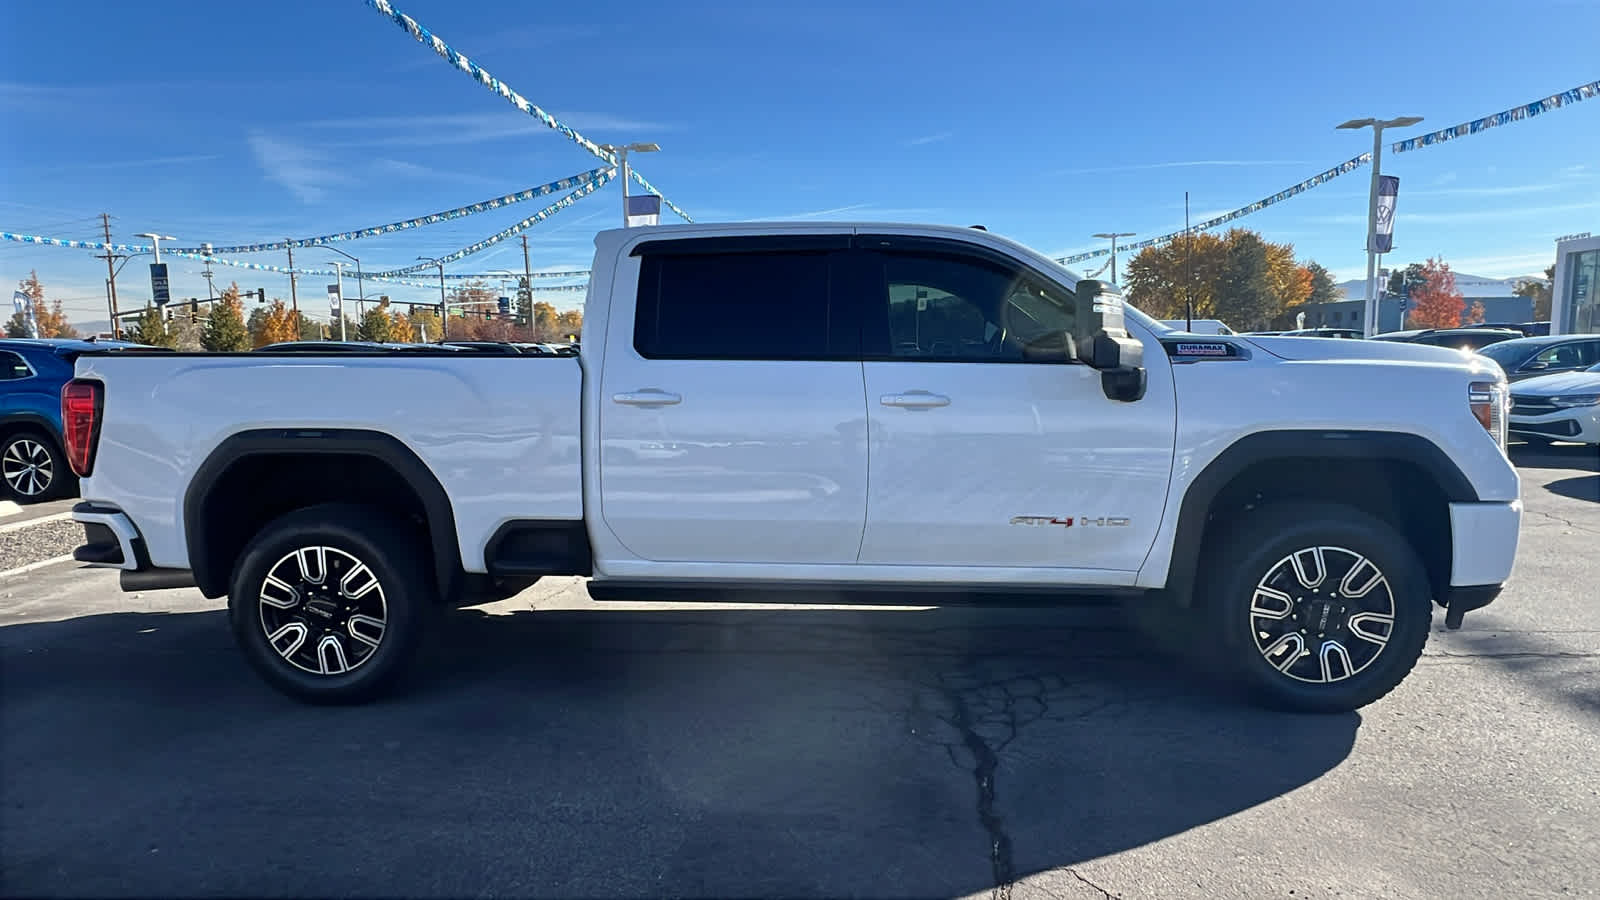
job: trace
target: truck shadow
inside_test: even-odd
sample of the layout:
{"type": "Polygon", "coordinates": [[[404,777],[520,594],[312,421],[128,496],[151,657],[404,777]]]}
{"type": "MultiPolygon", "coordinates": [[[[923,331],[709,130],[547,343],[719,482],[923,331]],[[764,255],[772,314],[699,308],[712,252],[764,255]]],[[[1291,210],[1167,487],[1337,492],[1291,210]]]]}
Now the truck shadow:
{"type": "Polygon", "coordinates": [[[234,651],[221,613],[115,614],[0,628],[0,725],[7,893],[189,896],[198,894],[628,896],[959,896],[1169,837],[1261,804],[1316,779],[1347,757],[1361,719],[1355,714],[1306,718],[1257,710],[1193,677],[1107,610],[508,610],[501,606],[448,614],[425,653],[420,678],[395,699],[359,708],[303,707],[264,688],[234,651]]]}

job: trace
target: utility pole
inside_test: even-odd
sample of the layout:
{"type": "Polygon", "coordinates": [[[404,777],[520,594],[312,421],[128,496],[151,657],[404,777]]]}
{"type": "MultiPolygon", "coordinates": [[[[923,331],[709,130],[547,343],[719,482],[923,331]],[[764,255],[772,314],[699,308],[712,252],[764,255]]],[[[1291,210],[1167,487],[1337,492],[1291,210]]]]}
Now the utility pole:
{"type": "Polygon", "coordinates": [[[296,331],[296,339],[299,340],[299,317],[297,301],[296,280],[293,257],[293,248],[292,243],[287,247],[290,285],[291,291],[291,301],[296,331]]]}
{"type": "Polygon", "coordinates": [[[623,204],[623,228],[628,227],[630,220],[628,198],[628,185],[631,175],[627,157],[630,151],[639,153],[656,152],[660,150],[659,144],[637,142],[626,145],[617,145],[609,144],[601,145],[600,149],[612,154],[617,158],[623,204]]]}
{"type": "Polygon", "coordinates": [[[1107,239],[1111,240],[1110,268],[1111,272],[1111,283],[1116,284],[1116,265],[1117,243],[1118,238],[1134,236],[1134,233],[1097,233],[1091,236],[1096,238],[1107,239]]]}
{"type": "Polygon", "coordinates": [[[440,294],[440,301],[439,305],[441,321],[441,330],[440,343],[448,339],[448,312],[446,295],[444,261],[421,256],[416,259],[424,261],[431,265],[437,265],[439,272],[440,294]]]}
{"type": "Polygon", "coordinates": [[[345,263],[341,260],[330,263],[336,267],[336,296],[338,300],[339,340],[342,342],[347,340],[346,329],[346,319],[343,309],[342,282],[342,267],[345,263]]]}
{"type": "Polygon", "coordinates": [[[216,295],[213,282],[213,273],[211,260],[208,257],[204,262],[205,269],[202,276],[206,279],[208,286],[208,299],[216,299],[216,295]]]}
{"type": "Polygon", "coordinates": [[[101,216],[105,241],[107,247],[104,254],[96,257],[106,260],[108,271],[108,300],[113,338],[121,339],[115,278],[116,272],[113,266],[113,260],[121,257],[113,253],[109,246],[111,242],[111,235],[109,223],[110,215],[102,212],[101,216]]]}
{"type": "MultiPolygon", "coordinates": [[[[528,236],[522,233],[521,237],[524,259],[524,279],[522,287],[518,294],[519,312],[518,317],[527,322],[527,326],[532,330],[534,324],[532,306],[531,268],[529,255],[528,236]]],[[[533,338],[538,339],[535,333],[533,338]]]]}

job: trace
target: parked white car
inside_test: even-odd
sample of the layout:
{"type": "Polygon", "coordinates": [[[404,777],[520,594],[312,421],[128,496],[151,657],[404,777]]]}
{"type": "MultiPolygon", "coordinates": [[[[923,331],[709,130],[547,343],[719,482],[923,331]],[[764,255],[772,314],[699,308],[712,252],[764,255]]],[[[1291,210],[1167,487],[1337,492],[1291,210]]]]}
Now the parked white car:
{"type": "Polygon", "coordinates": [[[1531,378],[1515,383],[1511,393],[1512,405],[1509,428],[1514,435],[1532,443],[1548,443],[1556,439],[1590,444],[1600,444],[1600,363],[1583,371],[1562,373],[1531,378]]]}
{"type": "Polygon", "coordinates": [[[1176,331],[1195,334],[1214,335],[1233,335],[1237,333],[1220,320],[1204,319],[1196,319],[1192,320],[1179,319],[1175,320],[1161,320],[1161,324],[1176,331]]]}

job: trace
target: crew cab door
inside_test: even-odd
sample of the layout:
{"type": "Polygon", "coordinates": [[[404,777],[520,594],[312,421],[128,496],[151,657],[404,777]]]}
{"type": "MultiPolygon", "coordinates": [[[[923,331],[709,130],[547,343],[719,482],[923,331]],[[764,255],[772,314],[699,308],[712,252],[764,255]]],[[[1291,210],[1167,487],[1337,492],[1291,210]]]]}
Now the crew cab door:
{"type": "Polygon", "coordinates": [[[853,564],[859,549],[866,504],[865,399],[859,355],[859,325],[840,309],[833,278],[849,248],[849,234],[662,239],[644,242],[621,262],[616,284],[632,284],[627,274],[637,271],[638,297],[616,296],[607,332],[599,405],[601,518],[626,550],[646,560],[715,563],[853,564]]]}
{"type": "Polygon", "coordinates": [[[1176,410],[1165,354],[1145,352],[1149,391],[1136,402],[1108,400],[1098,371],[1080,363],[1024,361],[1023,346],[1045,335],[1071,329],[1078,299],[1064,285],[997,252],[959,242],[863,235],[858,241],[870,281],[863,289],[863,354],[871,438],[868,513],[860,563],[1013,567],[1055,567],[1133,573],[1140,567],[1160,525],[1172,462],[1176,410]]]}

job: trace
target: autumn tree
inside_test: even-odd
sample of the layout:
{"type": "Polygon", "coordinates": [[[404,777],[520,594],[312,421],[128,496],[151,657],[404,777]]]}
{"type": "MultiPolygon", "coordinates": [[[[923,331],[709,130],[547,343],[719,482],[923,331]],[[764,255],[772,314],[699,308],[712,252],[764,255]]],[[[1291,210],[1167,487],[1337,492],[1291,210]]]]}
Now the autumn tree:
{"type": "Polygon", "coordinates": [[[1530,298],[1533,303],[1533,321],[1548,321],[1551,317],[1553,294],[1554,264],[1545,268],[1545,279],[1541,281],[1537,279],[1526,279],[1518,282],[1513,289],[1515,294],[1530,298]]]}
{"type": "Polygon", "coordinates": [[[581,310],[569,310],[559,314],[557,318],[557,340],[563,341],[578,340],[581,336],[583,318],[581,310]]]}
{"type": "Polygon", "coordinates": [[[1486,318],[1486,310],[1482,300],[1475,300],[1468,312],[1466,320],[1466,324],[1473,325],[1480,325],[1484,323],[1486,318]]]}
{"type": "Polygon", "coordinates": [[[256,347],[297,340],[294,313],[282,300],[275,297],[266,308],[264,316],[259,322],[253,340],[256,347]]]}
{"type": "Polygon", "coordinates": [[[1421,268],[1422,284],[1411,289],[1409,322],[1419,328],[1448,328],[1460,326],[1464,305],[1463,294],[1456,288],[1454,275],[1447,262],[1431,257],[1421,268]]]}
{"type": "Polygon", "coordinates": [[[415,330],[408,316],[404,313],[397,310],[390,314],[390,340],[394,342],[409,343],[416,341],[415,330]]]}
{"type": "Polygon", "coordinates": [[[250,337],[243,315],[243,306],[238,285],[234,281],[211,306],[204,323],[201,336],[201,345],[209,352],[233,352],[249,349],[250,337]]]}
{"type": "MultiPolygon", "coordinates": [[[[1195,317],[1210,318],[1215,313],[1214,292],[1225,250],[1222,239],[1208,232],[1181,236],[1166,244],[1141,250],[1129,263],[1125,280],[1129,301],[1148,314],[1159,319],[1184,318],[1187,301],[1192,301],[1195,317]]],[[[549,304],[535,304],[536,318],[540,307],[549,304]]]]}
{"type": "Polygon", "coordinates": [[[441,340],[443,334],[441,321],[436,311],[432,308],[414,309],[410,319],[415,331],[417,332],[416,339],[420,341],[437,342],[441,340]]]}
{"type": "MultiPolygon", "coordinates": [[[[32,270],[28,277],[19,281],[18,290],[27,296],[32,306],[37,330],[37,338],[74,338],[80,335],[69,323],[59,298],[46,304],[45,292],[36,270],[32,270]]],[[[28,337],[24,313],[18,312],[13,314],[6,324],[6,332],[8,337],[28,337]]]]}

